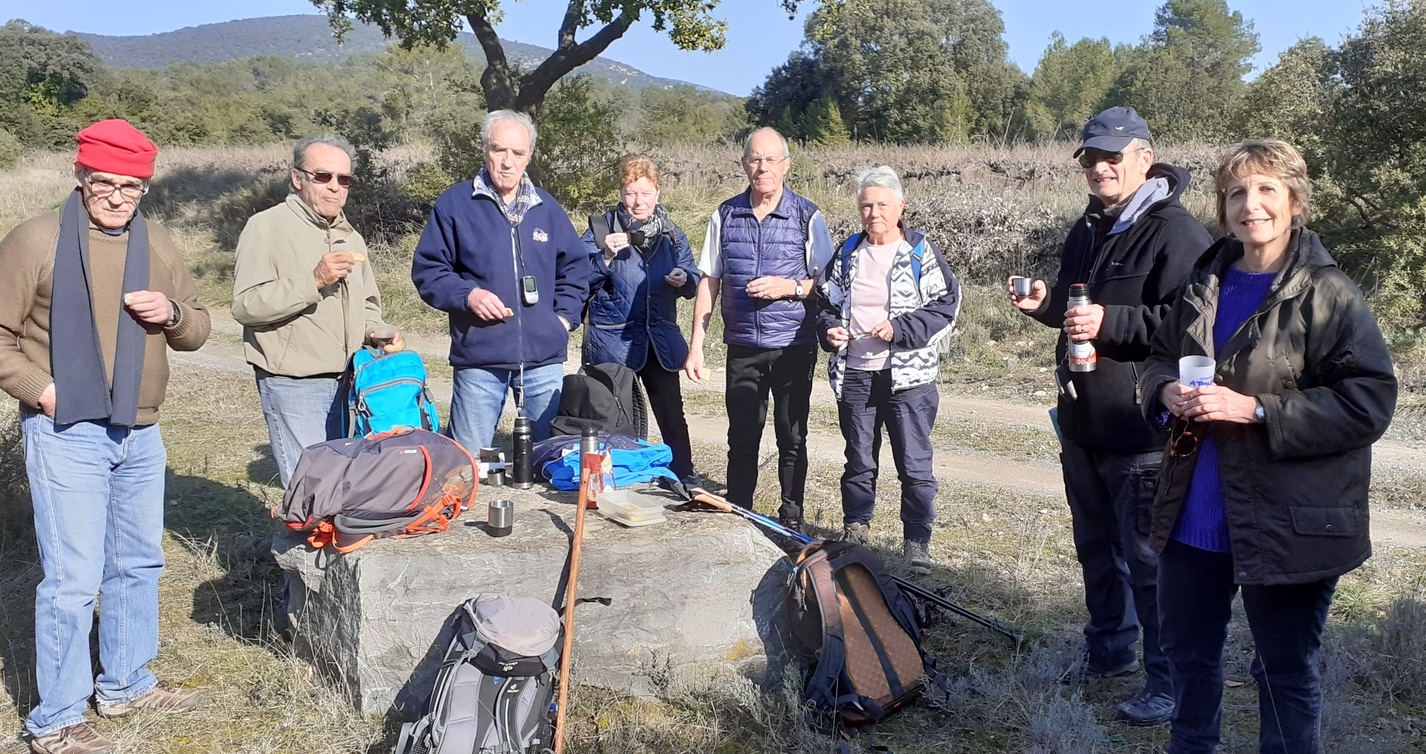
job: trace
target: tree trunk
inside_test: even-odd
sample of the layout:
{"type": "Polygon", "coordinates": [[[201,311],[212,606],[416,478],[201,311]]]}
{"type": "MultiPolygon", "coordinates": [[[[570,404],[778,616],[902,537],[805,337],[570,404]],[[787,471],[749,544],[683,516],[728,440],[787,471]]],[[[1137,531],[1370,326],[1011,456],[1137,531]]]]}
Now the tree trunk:
{"type": "Polygon", "coordinates": [[[500,38],[485,16],[472,14],[466,17],[486,57],[486,68],[480,79],[488,110],[510,109],[534,115],[550,90],[561,78],[598,56],[612,43],[623,36],[637,19],[637,12],[625,11],[582,43],[575,43],[575,36],[582,13],[584,0],[570,0],[559,33],[559,46],[547,59],[516,83],[500,38]]]}

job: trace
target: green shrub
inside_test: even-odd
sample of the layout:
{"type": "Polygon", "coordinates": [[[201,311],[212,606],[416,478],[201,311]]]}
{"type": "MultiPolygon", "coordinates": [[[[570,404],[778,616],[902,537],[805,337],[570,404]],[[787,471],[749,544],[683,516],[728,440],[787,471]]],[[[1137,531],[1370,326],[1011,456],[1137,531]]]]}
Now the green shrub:
{"type": "Polygon", "coordinates": [[[6,129],[0,127],[0,169],[8,170],[15,167],[25,150],[20,141],[6,129]]]}

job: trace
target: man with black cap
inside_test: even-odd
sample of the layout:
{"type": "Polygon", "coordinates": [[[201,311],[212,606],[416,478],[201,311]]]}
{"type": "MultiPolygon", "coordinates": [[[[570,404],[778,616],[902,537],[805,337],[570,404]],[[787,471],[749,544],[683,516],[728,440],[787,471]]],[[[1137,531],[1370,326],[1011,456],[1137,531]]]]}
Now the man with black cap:
{"type": "Polygon", "coordinates": [[[1116,718],[1137,725],[1167,724],[1173,711],[1168,663],[1159,645],[1156,584],[1158,563],[1139,522],[1147,524],[1165,438],[1143,422],[1136,384],[1154,332],[1188,278],[1196,259],[1211,245],[1211,235],[1179,202],[1190,181],[1186,169],[1155,162],[1148,126],[1132,107],[1113,107],[1093,117],[1084,127],[1081,146],[1074,152],[1090,189],[1089,204],[1063,244],[1059,273],[1052,287],[1035,280],[1029,296],[1015,296],[1013,283],[1006,286],[1010,300],[1020,311],[1061,332],[1056,351],[1060,392],[1057,419],[1062,439],[1062,467],[1077,556],[1082,566],[1089,619],[1084,629],[1087,645],[1083,657],[1066,671],[1066,679],[1130,675],[1140,668],[1135,647],[1142,627],[1147,681],[1143,691],[1118,706],[1116,718]],[[1094,371],[1070,371],[1066,365],[1069,342],[1093,344],[1098,358],[1094,371]],[[1067,307],[1070,286],[1085,283],[1091,303],[1067,307]]]}
{"type": "Polygon", "coordinates": [[[104,754],[115,747],[84,719],[91,696],[100,717],[115,718],[146,710],[189,711],[199,704],[197,691],[160,687],[148,666],[158,652],[158,580],[163,567],[165,449],[157,423],[168,380],[167,350],[196,351],[207,339],[211,322],[171,235],[137,211],[153,173],[157,147],[125,120],[104,120],[78,132],[73,191],[61,210],[22,222],[0,244],[0,388],[19,401],[26,463],[43,579],[36,590],[36,682],[40,699],[24,725],[36,754],[104,754]],[[98,594],[100,675],[92,673],[89,641],[98,594]]]}

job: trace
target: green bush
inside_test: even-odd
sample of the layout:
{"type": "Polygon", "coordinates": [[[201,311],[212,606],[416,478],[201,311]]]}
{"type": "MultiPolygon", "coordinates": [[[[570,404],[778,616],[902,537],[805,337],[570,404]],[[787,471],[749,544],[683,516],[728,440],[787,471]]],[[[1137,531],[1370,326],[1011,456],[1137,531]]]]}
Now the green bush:
{"type": "Polygon", "coordinates": [[[8,170],[15,167],[25,150],[20,141],[6,129],[0,127],[0,169],[8,170]]]}
{"type": "Polygon", "coordinates": [[[582,75],[564,80],[551,91],[537,117],[540,134],[536,150],[536,171],[542,186],[552,194],[570,211],[597,211],[614,201],[619,179],[617,168],[624,146],[614,125],[618,114],[612,106],[594,99],[590,80],[582,75]]]}

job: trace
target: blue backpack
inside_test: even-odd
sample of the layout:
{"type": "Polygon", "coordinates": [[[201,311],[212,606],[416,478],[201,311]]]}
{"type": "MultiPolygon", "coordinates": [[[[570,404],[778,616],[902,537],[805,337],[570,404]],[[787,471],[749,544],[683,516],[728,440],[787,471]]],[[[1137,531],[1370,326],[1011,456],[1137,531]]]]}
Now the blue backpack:
{"type": "Polygon", "coordinates": [[[364,348],[352,356],[351,383],[348,393],[348,435],[354,437],[389,431],[397,427],[408,427],[438,432],[439,424],[436,406],[431,396],[425,366],[419,354],[408,349],[388,354],[373,348],[364,348]]]}

